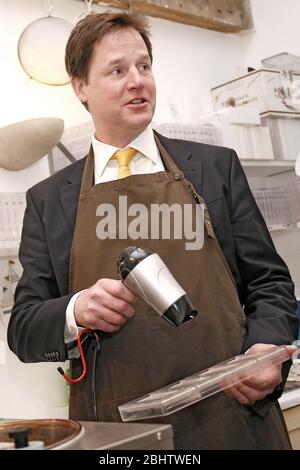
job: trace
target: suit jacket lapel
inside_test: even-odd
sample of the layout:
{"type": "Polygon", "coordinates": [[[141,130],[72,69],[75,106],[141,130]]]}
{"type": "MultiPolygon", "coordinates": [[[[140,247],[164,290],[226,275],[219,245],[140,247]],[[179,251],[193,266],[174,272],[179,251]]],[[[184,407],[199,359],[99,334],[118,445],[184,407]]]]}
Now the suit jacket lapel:
{"type": "Polygon", "coordinates": [[[193,154],[188,148],[188,142],[186,146],[183,141],[178,142],[174,140],[169,139],[155,132],[157,137],[161,143],[166,149],[175,162],[178,167],[182,170],[185,176],[193,185],[198,193],[201,194],[203,187],[203,174],[202,163],[199,155],[193,154]]]}
{"type": "Polygon", "coordinates": [[[86,158],[82,158],[78,163],[68,177],[66,185],[60,188],[60,197],[64,212],[72,233],[73,233],[75,225],[79,196],[80,192],[81,180],[86,158]]]}

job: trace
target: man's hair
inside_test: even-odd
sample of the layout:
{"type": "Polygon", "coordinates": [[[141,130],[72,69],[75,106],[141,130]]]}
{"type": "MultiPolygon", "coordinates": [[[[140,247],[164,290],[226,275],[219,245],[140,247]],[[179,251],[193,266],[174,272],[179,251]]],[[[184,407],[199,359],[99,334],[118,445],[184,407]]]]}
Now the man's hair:
{"type": "Polygon", "coordinates": [[[139,32],[146,45],[151,61],[153,60],[152,53],[152,46],[150,40],[149,26],[145,17],[135,13],[113,13],[109,11],[101,14],[93,13],[88,15],[78,23],[72,31],[66,46],[65,61],[66,70],[71,78],[77,76],[86,80],[87,78],[92,57],[95,43],[99,42],[106,34],[127,28],[132,28],[139,32]]]}

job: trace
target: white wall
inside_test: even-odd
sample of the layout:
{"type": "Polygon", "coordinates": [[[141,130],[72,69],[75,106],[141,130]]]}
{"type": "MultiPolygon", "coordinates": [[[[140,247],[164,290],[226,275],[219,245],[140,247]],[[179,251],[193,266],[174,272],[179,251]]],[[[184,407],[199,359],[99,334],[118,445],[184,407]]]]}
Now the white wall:
{"type": "Polygon", "coordinates": [[[283,52],[289,52],[300,56],[299,24],[300,12],[300,4],[299,0],[251,0],[251,5],[254,21],[255,31],[242,37],[242,45],[245,63],[249,66],[259,69],[261,59],[283,52]]]}
{"type": "MultiPolygon", "coordinates": [[[[19,120],[35,117],[52,116],[65,119],[67,124],[81,119],[84,113],[80,116],[81,107],[73,98],[73,94],[70,86],[49,86],[38,83],[30,79],[23,70],[18,60],[17,49],[18,39],[22,32],[30,23],[39,18],[46,16],[42,7],[43,3],[41,0],[30,0],[25,2],[21,0],[0,1],[0,56],[2,67],[2,72],[0,78],[1,102],[3,111],[0,117],[0,126],[19,120]]],[[[77,1],[56,0],[53,16],[61,17],[72,22],[79,13],[84,10],[84,5],[77,1]]]]}
{"type": "Polygon", "coordinates": [[[155,120],[162,122],[174,119],[171,111],[172,105],[177,106],[179,111],[176,120],[183,122],[195,122],[200,115],[212,112],[212,104],[210,94],[210,88],[233,77],[243,61],[243,53],[239,36],[231,34],[227,35],[194,27],[157,19],[151,19],[154,54],[154,73],[157,81],[158,93],[158,102],[155,120]]]}
{"type": "MultiPolygon", "coordinates": [[[[180,120],[193,120],[200,114],[209,112],[212,108],[209,92],[211,86],[230,78],[240,64],[242,56],[240,38],[235,35],[226,35],[157,19],[151,19],[154,54],[154,72],[156,77],[158,90],[158,103],[155,121],[175,120],[170,107],[178,109],[176,118],[180,120]]],[[[18,62],[17,45],[20,34],[29,23],[45,15],[41,0],[0,0],[0,60],[1,65],[0,83],[1,103],[0,126],[26,119],[48,116],[58,117],[64,119],[65,127],[90,120],[89,114],[75,97],[70,85],[55,87],[41,84],[29,79],[18,62]]],[[[47,160],[36,164],[30,171],[10,174],[0,169],[0,191],[15,191],[18,186],[23,190],[49,174],[47,160]],[[15,185],[11,184],[13,178],[15,185]]],[[[71,22],[81,13],[85,11],[84,3],[77,0],[53,0],[54,8],[52,15],[61,17],[71,22]]],[[[104,11],[105,7],[93,6],[95,10],[104,11]]]]}
{"type": "MultiPolygon", "coordinates": [[[[207,111],[211,109],[209,90],[211,86],[219,82],[230,78],[240,64],[242,55],[240,39],[237,35],[227,35],[158,19],[151,19],[154,54],[154,69],[160,96],[176,94],[190,100],[191,94],[198,94],[201,111],[207,111]]],[[[28,78],[19,63],[17,55],[17,45],[18,39],[24,28],[31,22],[45,15],[41,6],[41,0],[27,0],[25,5],[24,0],[0,0],[0,58],[5,67],[5,73],[1,73],[0,80],[2,95],[2,112],[0,118],[0,126],[18,120],[49,115],[64,118],[66,126],[72,125],[87,119],[88,114],[75,97],[70,85],[54,87],[40,84],[28,78]]],[[[54,5],[53,16],[58,16],[72,22],[77,15],[85,10],[84,3],[74,0],[53,0],[54,5]]],[[[166,114],[163,104],[158,104],[157,119],[166,114]]],[[[94,6],[98,11],[104,11],[104,7],[94,6]]]]}

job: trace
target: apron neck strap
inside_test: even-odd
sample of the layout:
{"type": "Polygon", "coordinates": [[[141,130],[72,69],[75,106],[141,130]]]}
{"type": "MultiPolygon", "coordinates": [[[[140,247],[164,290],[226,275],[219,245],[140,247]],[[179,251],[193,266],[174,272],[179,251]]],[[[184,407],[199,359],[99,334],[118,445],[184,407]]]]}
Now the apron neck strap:
{"type": "Polygon", "coordinates": [[[81,187],[80,192],[87,191],[85,190],[90,190],[93,185],[94,179],[94,153],[92,145],[91,144],[89,151],[86,162],[84,168],[81,184],[81,187]]]}

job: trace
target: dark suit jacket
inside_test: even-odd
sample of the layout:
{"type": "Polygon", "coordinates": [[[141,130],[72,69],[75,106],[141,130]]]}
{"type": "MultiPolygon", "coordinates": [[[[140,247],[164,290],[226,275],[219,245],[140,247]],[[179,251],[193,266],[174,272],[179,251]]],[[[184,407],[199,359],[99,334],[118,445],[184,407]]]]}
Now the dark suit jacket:
{"type": "MultiPolygon", "coordinates": [[[[207,203],[216,235],[235,279],[239,294],[247,319],[248,331],[243,350],[255,343],[267,343],[282,344],[291,343],[297,334],[296,304],[293,292],[294,288],[286,266],[276,252],[263,219],[256,205],[236,153],[229,149],[184,141],[172,140],[159,136],[161,142],[184,173],[207,203]]],[[[28,192],[21,246],[19,255],[24,271],[16,291],[15,302],[8,330],[9,347],[25,362],[56,361],[67,359],[64,341],[65,311],[72,294],[68,292],[69,259],[81,180],[85,159],[82,159],[33,187],[28,192]]]]}

